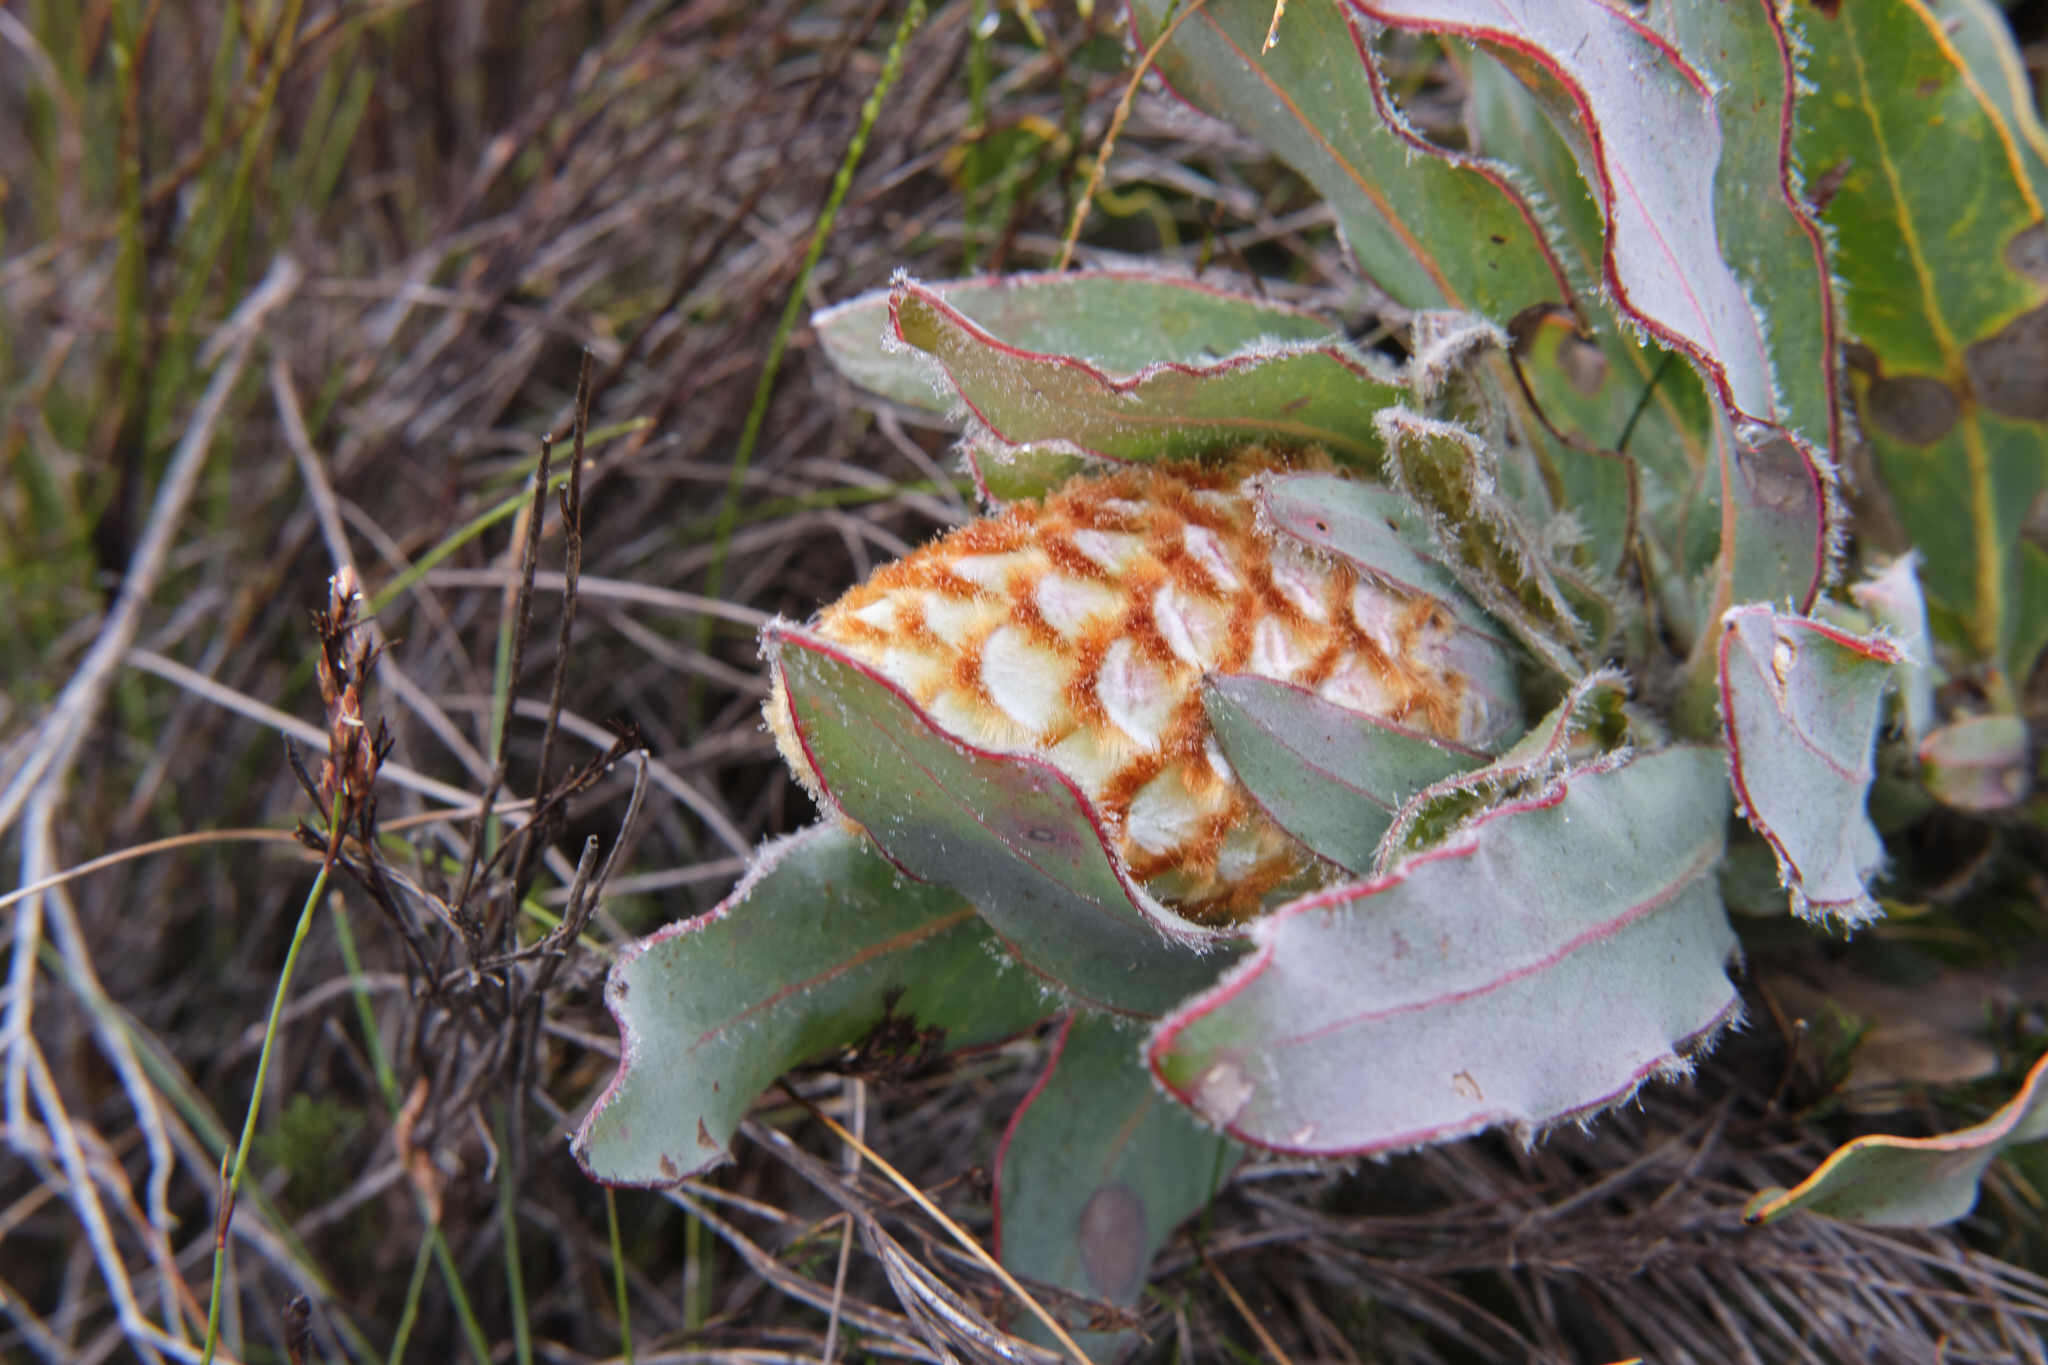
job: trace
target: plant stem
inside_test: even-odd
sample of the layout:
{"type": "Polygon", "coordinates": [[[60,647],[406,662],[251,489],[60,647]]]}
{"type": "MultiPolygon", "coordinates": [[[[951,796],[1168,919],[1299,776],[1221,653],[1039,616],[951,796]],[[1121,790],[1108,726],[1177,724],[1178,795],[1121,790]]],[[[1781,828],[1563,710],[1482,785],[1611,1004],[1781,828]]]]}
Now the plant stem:
{"type": "Polygon", "coordinates": [[[633,1365],[634,1359],[630,1321],[630,1310],[626,1269],[623,1254],[615,1190],[607,1185],[605,1192],[609,1245],[619,1320],[621,1358],[625,1365],[633,1365]]]}
{"type": "Polygon", "coordinates": [[[926,18],[926,0],[911,0],[893,36],[881,74],[861,110],[858,123],[835,177],[770,345],[734,455],[727,487],[714,534],[714,549],[707,571],[705,596],[720,596],[727,550],[738,521],[738,504],[752,456],[764,423],[769,400],[785,348],[804,304],[806,288],[849,188],[885,99],[900,75],[907,43],[926,18]]]}
{"type": "Polygon", "coordinates": [[[245,1120],[229,1172],[216,1223],[212,1281],[209,1298],[207,1329],[202,1352],[202,1365],[211,1365],[218,1345],[228,1232],[257,1124],[268,1069],[294,969],[342,844],[344,794],[336,791],[330,812],[328,849],[302,907],[274,993],[245,1120]]]}

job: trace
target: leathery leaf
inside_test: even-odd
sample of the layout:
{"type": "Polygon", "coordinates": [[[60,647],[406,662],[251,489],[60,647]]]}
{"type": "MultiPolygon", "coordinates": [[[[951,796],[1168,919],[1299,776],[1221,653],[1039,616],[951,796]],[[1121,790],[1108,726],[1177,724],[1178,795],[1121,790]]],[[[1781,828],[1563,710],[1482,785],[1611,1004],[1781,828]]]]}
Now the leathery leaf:
{"type": "Polygon", "coordinates": [[[944,733],[893,683],[828,642],[781,622],[764,630],[764,644],[789,698],[795,729],[835,808],[862,827],[889,859],[916,877],[950,887],[971,901],[1005,946],[1048,985],[1084,1004],[1122,1014],[1153,1017],[1213,980],[1232,957],[1230,937],[1185,921],[1144,892],[1125,873],[1081,794],[1064,774],[1037,758],[983,752],[944,733]]]}
{"type": "Polygon", "coordinates": [[[765,847],[733,894],[712,912],[667,927],[625,948],[607,980],[606,997],[622,1038],[621,1067],[575,1136],[574,1154],[593,1177],[619,1185],[669,1184],[722,1161],[739,1123],[760,1092],[790,1067],[866,1043],[891,1051],[984,1044],[1021,1032],[1046,1013],[1041,990],[1029,973],[1001,967],[992,935],[961,896],[949,889],[909,882],[862,838],[837,826],[817,826],[765,847]]]}
{"type": "Polygon", "coordinates": [[[1011,446],[1060,441],[1081,454],[1124,460],[1174,461],[1260,440],[1319,445],[1342,461],[1370,470],[1380,462],[1373,412],[1399,395],[1398,382],[1341,339],[1259,342],[1205,363],[1158,362],[1122,376],[1071,355],[1034,351],[1000,340],[928,287],[900,280],[890,299],[894,324],[901,340],[936,357],[951,385],[979,423],[1011,446]]]}
{"type": "Polygon", "coordinates": [[[2017,806],[2030,795],[2032,746],[2025,721],[2019,716],[1995,714],[1964,717],[1933,731],[1918,748],[1923,780],[1930,794],[1950,807],[1977,812],[2005,811],[2017,806]]]}
{"type": "Polygon", "coordinates": [[[1501,166],[1473,157],[1416,157],[1427,144],[1404,125],[1389,126],[1374,109],[1377,71],[1366,58],[1364,26],[1349,7],[1334,0],[1290,0],[1276,46],[1263,48],[1273,9],[1270,0],[1213,0],[1193,8],[1163,0],[1139,0],[1131,7],[1135,36],[1142,48],[1156,39],[1169,17],[1185,16],[1156,62],[1159,72],[1180,96],[1258,139],[1316,185],[1336,213],[1363,271],[1407,307],[1465,309],[1502,322],[1536,300],[1574,301],[1573,288],[1538,224],[1538,215],[1501,166]]]}
{"type": "MultiPolygon", "coordinates": [[[[1023,351],[1070,357],[1111,373],[1128,375],[1160,362],[1207,365],[1257,342],[1317,342],[1331,339],[1332,326],[1316,315],[1275,302],[1237,294],[1186,278],[1135,271],[1079,271],[978,278],[921,286],[988,335],[1023,351]]],[[[898,340],[890,307],[894,286],[875,290],[816,312],[811,320],[828,357],[850,381],[884,397],[940,413],[958,401],[931,359],[898,340]]]]}
{"type": "Polygon", "coordinates": [[[1832,915],[1852,927],[1880,914],[1866,882],[1882,859],[1882,843],[1865,810],[1883,696],[1901,651],[1885,636],[1857,637],[1820,622],[1777,612],[1766,604],[1751,604],[1726,613],[1719,655],[1720,705],[1738,808],[1776,853],[1794,914],[1819,920],[1832,915]]]}
{"type": "Polygon", "coordinates": [[[1740,1002],[1724,968],[1736,949],[1714,878],[1727,821],[1722,761],[1713,751],[1686,746],[1632,760],[1617,757],[1570,774],[1541,794],[1486,812],[1448,845],[1411,860],[1389,877],[1341,886],[1294,902],[1253,926],[1254,952],[1216,986],[1161,1021],[1146,1054],[1157,1079],[1211,1124],[1254,1146],[1323,1157],[1400,1150],[1506,1125],[1523,1134],[1618,1103],[1648,1079],[1686,1072],[1686,1054],[1737,1015],[1740,1002]]]}
{"type": "Polygon", "coordinates": [[[1651,17],[1595,0],[1504,7],[1479,0],[1357,0],[1360,11],[1384,23],[1482,42],[1530,84],[1570,146],[1601,210],[1604,242],[1599,261],[1609,297],[1622,318],[1690,358],[1723,404],[1724,486],[1737,505],[1734,541],[1722,548],[1731,600],[1791,598],[1808,605],[1826,580],[1832,509],[1829,449],[1839,443],[1828,272],[1822,236],[1795,194],[1781,136],[1792,79],[1790,46],[1761,5],[1713,5],[1714,17],[1661,32],[1651,17]],[[1752,300],[1774,301],[1769,319],[1752,300]]]}
{"type": "Polygon", "coordinates": [[[1370,870],[1380,841],[1403,803],[1425,786],[1482,762],[1484,756],[1320,700],[1302,688],[1250,675],[1217,675],[1205,679],[1203,698],[1208,718],[1235,774],[1275,822],[1321,857],[1357,875],[1370,870]]]}
{"type": "Polygon", "coordinates": [[[1929,1227],[1961,1219],[1975,1207],[1982,1176],[1993,1160],[2011,1146],[2048,1139],[2048,1055],[2037,1061],[2014,1098],[1981,1123],[1936,1137],[1914,1139],[1875,1135],[1855,1139],[1835,1151],[1796,1188],[1761,1191],[1744,1210],[1745,1221],[1766,1225],[1799,1210],[1872,1225],[1929,1227]]]}
{"type": "Polygon", "coordinates": [[[1871,0],[1834,11],[1802,10],[1808,78],[1822,90],[1799,101],[1796,146],[1832,230],[1845,291],[1851,378],[1864,431],[1895,513],[1923,557],[1923,581],[1950,635],[1965,638],[1978,658],[1997,667],[1994,694],[2018,688],[2048,638],[2048,555],[2022,535],[2048,481],[2048,147],[2003,17],[1989,4],[1871,0]]]}
{"type": "MultiPolygon", "coordinates": [[[[1154,1255],[1183,1219],[1207,1205],[1242,1155],[1238,1146],[1199,1125],[1152,1086],[1139,1057],[1140,1036],[1102,1016],[1076,1015],[1063,1022],[1044,1074],[1012,1119],[996,1158],[996,1249],[1006,1267],[1020,1275],[1127,1309],[1136,1305],[1154,1255]]],[[[1094,1360],[1115,1360],[1131,1333],[1081,1332],[1076,1337],[1094,1360]]]]}
{"type": "Polygon", "coordinates": [[[1473,603],[1450,573],[1430,555],[1436,553],[1428,524],[1412,503],[1386,487],[1320,472],[1258,475],[1247,485],[1262,526],[1317,553],[1347,559],[1366,579],[1401,593],[1429,597],[1458,622],[1444,661],[1486,700],[1486,711],[1497,719],[1491,733],[1473,740],[1483,747],[1518,723],[1520,707],[1505,631],[1473,603]]]}

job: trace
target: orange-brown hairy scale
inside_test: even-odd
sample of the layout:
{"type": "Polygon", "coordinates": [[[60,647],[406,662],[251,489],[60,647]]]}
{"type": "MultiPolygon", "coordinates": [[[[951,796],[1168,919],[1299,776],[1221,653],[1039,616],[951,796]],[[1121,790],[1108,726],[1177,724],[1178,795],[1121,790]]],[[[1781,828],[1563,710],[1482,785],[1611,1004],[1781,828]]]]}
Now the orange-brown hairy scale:
{"type": "MultiPolygon", "coordinates": [[[[821,613],[815,630],[906,688],[942,727],[987,750],[1035,755],[1059,767],[1091,801],[1133,874],[1186,915],[1214,922],[1254,915],[1271,893],[1304,885],[1321,874],[1313,857],[1271,822],[1224,764],[1200,700],[1203,673],[1253,672],[1320,692],[1326,699],[1460,741],[1465,682],[1427,663],[1426,639],[1455,627],[1432,603],[1374,586],[1374,621],[1352,619],[1359,576],[1349,563],[1274,543],[1258,529],[1254,506],[1239,489],[1246,476],[1281,464],[1272,453],[1254,448],[1221,468],[1169,465],[1128,468],[1071,481],[1039,504],[1017,503],[890,564],[821,613]]],[[[768,709],[785,754],[812,784],[779,690],[768,709]]]]}

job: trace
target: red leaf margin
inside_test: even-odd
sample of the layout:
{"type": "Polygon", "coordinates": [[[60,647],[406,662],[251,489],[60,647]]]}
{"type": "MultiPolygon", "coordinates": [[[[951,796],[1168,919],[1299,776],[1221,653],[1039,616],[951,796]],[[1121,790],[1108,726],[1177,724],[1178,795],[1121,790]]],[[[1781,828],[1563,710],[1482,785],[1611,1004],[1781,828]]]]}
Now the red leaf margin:
{"type": "MultiPolygon", "coordinates": [[[[1403,11],[1398,0],[1337,0],[1348,10],[1387,27],[1452,35],[1505,48],[1546,71],[1570,97],[1594,154],[1603,224],[1602,277],[1614,308],[1666,346],[1685,354],[1712,385],[1723,407],[1744,423],[1787,441],[1798,454],[1820,523],[1809,582],[1796,598],[1799,609],[1807,610],[1831,580],[1837,566],[1844,515],[1837,494],[1834,460],[1786,425],[1777,410],[1775,389],[1766,392],[1768,411],[1750,412],[1737,402],[1727,368],[1718,355],[1633,304],[1617,265],[1615,244],[1616,196],[1605,139],[1587,93],[1545,45],[1503,24],[1465,23],[1403,11]]],[[[1778,48],[1782,77],[1777,188],[1800,231],[1812,245],[1819,282],[1829,450],[1842,451],[1844,436],[1839,374],[1834,363],[1839,341],[1837,310],[1823,230],[1796,190],[1798,178],[1793,161],[1793,112],[1798,91],[1795,55],[1780,12],[1765,0],[1741,0],[1758,6],[1778,48]]],[[[1587,7],[1657,51],[1702,100],[1712,105],[1712,85],[1666,38],[1620,7],[1589,0],[1587,7]]],[[[1465,166],[1471,159],[1412,134],[1398,111],[1385,102],[1384,86],[1376,77],[1371,84],[1383,120],[1418,151],[1465,166]]],[[[1770,443],[1749,432],[1736,437],[1751,452],[1770,443]]],[[[1744,309],[1762,340],[1764,324],[1744,298],[1744,309]]],[[[1360,36],[1361,58],[1375,71],[1368,44],[1360,36]]]]}
{"type": "MultiPolygon", "coordinates": [[[[1161,373],[1177,373],[1200,379],[1246,370],[1292,354],[1322,354],[1335,361],[1367,383],[1394,387],[1401,382],[1397,376],[1375,372],[1365,353],[1356,352],[1333,325],[1330,339],[1322,342],[1289,341],[1251,353],[1241,352],[1205,366],[1165,360],[1147,366],[1121,380],[1082,358],[1061,353],[1033,351],[1002,340],[946,301],[943,293],[900,271],[892,286],[889,303],[890,325],[896,341],[911,348],[916,345],[903,335],[899,313],[904,299],[913,296],[942,315],[948,324],[968,334],[977,343],[997,353],[1031,363],[1049,364],[1076,372],[1112,397],[1126,397],[1161,373]]],[[[951,366],[933,356],[956,395],[977,424],[1008,445],[1048,443],[1020,441],[1004,431],[990,415],[970,399],[951,366]]],[[[1130,466],[1138,463],[1068,440],[1060,442],[1076,453],[1117,466],[1130,466]]],[[[1214,297],[1238,297],[1229,291],[1205,287],[1214,297]]],[[[1119,278],[1149,278],[1141,272],[1123,272],[1119,278]]]]}
{"type": "MultiPolygon", "coordinates": [[[[1204,1113],[1194,1094],[1175,1085],[1165,1074],[1165,1057],[1185,1028],[1237,997],[1271,966],[1278,952],[1270,929],[1288,919],[1371,898],[1407,880],[1417,869],[1435,863],[1470,857],[1478,850],[1482,831],[1502,818],[1555,806],[1567,797],[1571,778],[1596,776],[1627,765],[1640,755],[1621,751],[1588,765],[1537,794],[1495,806],[1458,831],[1449,842],[1403,861],[1389,873],[1362,881],[1343,884],[1294,901],[1253,924],[1253,950],[1208,990],[1188,1000],[1160,1023],[1145,1046],[1144,1057],[1156,1085],[1196,1116],[1204,1113]]],[[[1352,1147],[1333,1149],[1278,1142],[1249,1134],[1234,1122],[1216,1124],[1219,1131],[1251,1147],[1281,1155],[1328,1159],[1384,1155],[1461,1139],[1506,1123],[1528,1128],[1516,1115],[1493,1114],[1422,1131],[1404,1133],[1352,1147]]],[[[1539,1121],[1542,1127],[1583,1119],[1625,1102],[1648,1081],[1687,1067],[1686,1055],[1706,1049],[1725,1028],[1739,1024],[1744,1012],[1741,997],[1731,983],[1726,1004],[1710,1019],[1672,1043],[1670,1052],[1645,1063],[1610,1093],[1539,1121]]],[[[1677,889],[1601,925],[1603,935],[1654,912],[1684,884],[1673,884],[1677,889]]]]}

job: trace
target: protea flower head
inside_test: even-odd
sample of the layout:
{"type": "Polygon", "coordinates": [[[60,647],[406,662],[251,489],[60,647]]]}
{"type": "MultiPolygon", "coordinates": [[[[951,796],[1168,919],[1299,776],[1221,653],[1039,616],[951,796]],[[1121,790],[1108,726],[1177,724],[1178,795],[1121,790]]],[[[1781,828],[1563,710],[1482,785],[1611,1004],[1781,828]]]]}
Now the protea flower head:
{"type": "MultiPolygon", "coordinates": [[[[1199,687],[1206,673],[1248,674],[1294,684],[1327,702],[1442,739],[1469,744],[1489,738],[1501,725],[1498,702],[1456,668],[1451,615],[1440,601],[1374,581],[1345,559],[1316,555],[1261,526],[1247,481],[1281,463],[1273,452],[1253,448],[1218,466],[1159,464],[1074,479],[1040,503],[1019,502],[886,566],[824,611],[813,628],[904,690],[939,730],[987,751],[1038,756],[1064,772],[1093,804],[1133,875],[1191,919],[1242,919],[1276,891],[1297,889],[1318,877],[1317,861],[1252,802],[1210,730],[1199,687]]],[[[799,742],[779,679],[766,711],[784,757],[816,797],[826,789],[799,742]]]]}

